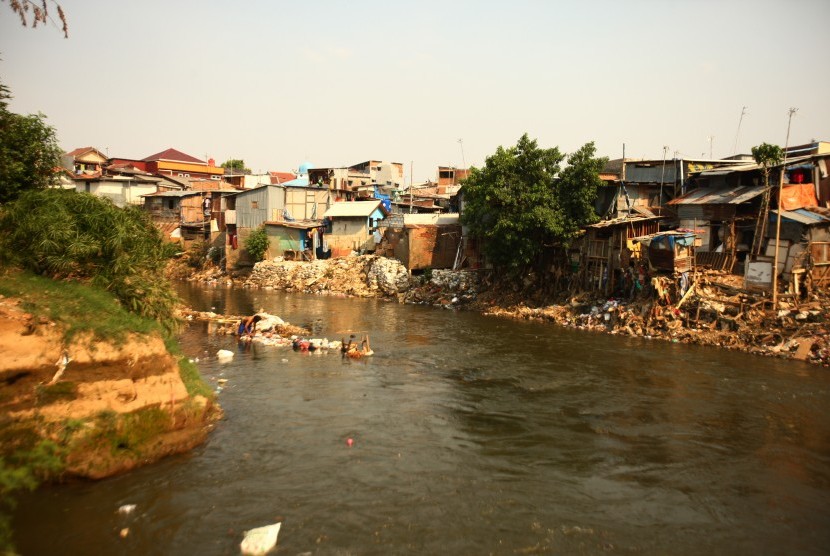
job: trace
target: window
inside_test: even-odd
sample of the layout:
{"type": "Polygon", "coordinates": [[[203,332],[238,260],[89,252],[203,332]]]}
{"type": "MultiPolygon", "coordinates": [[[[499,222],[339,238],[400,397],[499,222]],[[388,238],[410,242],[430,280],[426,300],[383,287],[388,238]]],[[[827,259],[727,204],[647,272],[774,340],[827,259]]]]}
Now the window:
{"type": "Polygon", "coordinates": [[[167,208],[171,210],[174,209],[174,199],[171,198],[167,200],[167,208]]]}

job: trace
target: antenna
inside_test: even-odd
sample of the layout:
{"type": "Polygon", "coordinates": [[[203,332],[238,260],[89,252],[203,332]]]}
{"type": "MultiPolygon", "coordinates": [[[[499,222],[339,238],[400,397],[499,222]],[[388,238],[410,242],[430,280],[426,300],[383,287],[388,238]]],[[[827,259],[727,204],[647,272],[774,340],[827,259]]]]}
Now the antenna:
{"type": "Polygon", "coordinates": [[[464,155],[463,144],[463,139],[459,137],[458,142],[460,144],[462,159],[462,164],[464,169],[466,169],[466,164],[464,155]]]}
{"type": "Polygon", "coordinates": [[[746,113],[747,107],[743,105],[737,128],[734,146],[733,149],[733,155],[737,154],[737,149],[740,130],[743,117],[746,113]]]}
{"type": "Polygon", "coordinates": [[[714,135],[711,135],[707,137],[707,139],[709,143],[709,159],[711,160],[713,155],[712,154],[714,135]]]}

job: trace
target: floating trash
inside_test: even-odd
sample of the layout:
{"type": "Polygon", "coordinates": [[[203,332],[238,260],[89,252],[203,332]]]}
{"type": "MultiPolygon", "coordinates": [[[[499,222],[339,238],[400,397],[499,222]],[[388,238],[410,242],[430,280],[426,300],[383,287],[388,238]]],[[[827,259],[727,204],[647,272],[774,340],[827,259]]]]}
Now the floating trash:
{"type": "Polygon", "coordinates": [[[245,534],[240,546],[242,553],[246,555],[257,556],[266,554],[273,549],[277,542],[277,538],[282,524],[278,523],[249,530],[245,534]]]}

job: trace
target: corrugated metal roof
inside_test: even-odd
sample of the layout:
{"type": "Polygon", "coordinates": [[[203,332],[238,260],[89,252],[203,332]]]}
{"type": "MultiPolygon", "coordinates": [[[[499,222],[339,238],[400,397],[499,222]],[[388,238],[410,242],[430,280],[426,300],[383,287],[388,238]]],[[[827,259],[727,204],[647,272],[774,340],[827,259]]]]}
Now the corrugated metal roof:
{"type": "MultiPolygon", "coordinates": [[[[792,211],[780,211],[780,213],[784,219],[791,220],[806,225],[813,225],[830,223],[830,219],[826,216],[804,209],[797,209],[792,211]]],[[[773,214],[777,217],[779,210],[775,209],[770,210],[771,221],[775,222],[775,218],[772,218],[773,214]]]]}
{"type": "Polygon", "coordinates": [[[764,185],[759,186],[744,186],[724,188],[699,188],[692,191],[667,203],[669,205],[690,205],[695,204],[699,205],[716,204],[740,204],[750,200],[762,194],[764,190],[764,185]]]}
{"type": "Polygon", "coordinates": [[[354,202],[344,201],[342,202],[336,202],[325,212],[324,217],[358,217],[362,216],[367,217],[372,214],[375,210],[382,206],[381,201],[356,201],[354,202]]]}
{"type": "Polygon", "coordinates": [[[698,174],[702,177],[710,177],[726,175],[736,172],[740,172],[751,171],[760,169],[759,165],[753,163],[745,165],[714,169],[710,170],[704,170],[698,174]]]}
{"type": "Polygon", "coordinates": [[[197,191],[186,191],[176,190],[174,191],[167,191],[141,195],[141,196],[146,197],[168,197],[181,198],[201,194],[197,191]]]}

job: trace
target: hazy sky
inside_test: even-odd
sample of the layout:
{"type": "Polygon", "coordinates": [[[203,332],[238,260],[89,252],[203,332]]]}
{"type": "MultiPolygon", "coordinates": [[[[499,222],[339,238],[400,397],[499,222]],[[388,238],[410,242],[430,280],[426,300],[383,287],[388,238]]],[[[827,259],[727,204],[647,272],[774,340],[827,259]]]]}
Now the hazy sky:
{"type": "Polygon", "coordinates": [[[566,153],[594,140],[601,156],[626,156],[660,158],[666,145],[670,156],[708,157],[710,148],[716,158],[739,153],[763,142],[785,145],[788,108],[800,109],[792,122],[790,145],[830,138],[830,0],[676,1],[429,1],[173,1],[59,0],[69,18],[69,39],[56,28],[22,28],[5,1],[0,4],[0,80],[11,89],[13,112],[46,114],[65,150],[92,145],[114,156],[139,159],[171,147],[201,158],[242,158],[253,171],[296,169],[306,159],[317,166],[345,166],[371,159],[404,162],[408,182],[412,162],[414,182],[435,177],[437,165],[481,165],[499,145],[512,146],[525,131],[543,147],[557,146],[566,153]],[[737,133],[743,106],[748,110],[737,133]]]}

